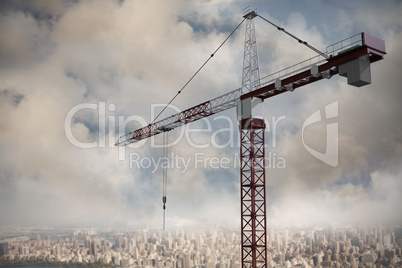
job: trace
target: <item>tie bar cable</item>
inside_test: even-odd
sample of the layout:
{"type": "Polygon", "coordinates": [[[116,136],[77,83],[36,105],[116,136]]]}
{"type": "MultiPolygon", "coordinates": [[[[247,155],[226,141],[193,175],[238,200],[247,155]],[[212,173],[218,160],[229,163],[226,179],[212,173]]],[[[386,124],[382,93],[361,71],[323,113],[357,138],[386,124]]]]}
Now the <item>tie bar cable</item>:
{"type": "Polygon", "coordinates": [[[185,88],[192,80],[201,70],[209,61],[218,51],[226,42],[241,25],[244,22],[245,18],[237,25],[237,26],[227,37],[219,46],[210,56],[202,65],[193,75],[185,84],[176,94],[162,110],[153,120],[151,124],[155,122],[157,119],[166,109],[175,99],[185,88]]]}

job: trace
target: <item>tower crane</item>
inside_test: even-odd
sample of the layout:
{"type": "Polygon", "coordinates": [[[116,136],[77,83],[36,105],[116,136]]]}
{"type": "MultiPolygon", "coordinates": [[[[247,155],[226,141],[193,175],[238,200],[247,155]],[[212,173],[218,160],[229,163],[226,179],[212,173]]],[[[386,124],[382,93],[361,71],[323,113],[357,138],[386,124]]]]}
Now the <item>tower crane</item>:
{"type": "MultiPolygon", "coordinates": [[[[115,146],[124,146],[170,130],[229,109],[237,107],[240,135],[240,149],[241,163],[240,167],[241,199],[241,249],[242,267],[268,267],[267,250],[266,190],[265,185],[265,147],[264,132],[266,126],[263,117],[263,101],[267,99],[323,79],[328,79],[337,74],[346,77],[349,85],[359,87],[371,84],[371,75],[370,64],[385,58],[385,41],[364,32],[357,34],[328,46],[325,52],[322,52],[259,15],[256,11],[248,10],[243,17],[246,22],[246,35],[243,65],[242,87],[210,100],[201,103],[164,119],[155,122],[120,137],[115,146]],[[254,21],[254,17],[259,17],[290,36],[302,44],[317,52],[318,55],[267,76],[260,78],[259,73],[254,21]]],[[[164,207],[166,200],[164,196],[164,207]]]]}

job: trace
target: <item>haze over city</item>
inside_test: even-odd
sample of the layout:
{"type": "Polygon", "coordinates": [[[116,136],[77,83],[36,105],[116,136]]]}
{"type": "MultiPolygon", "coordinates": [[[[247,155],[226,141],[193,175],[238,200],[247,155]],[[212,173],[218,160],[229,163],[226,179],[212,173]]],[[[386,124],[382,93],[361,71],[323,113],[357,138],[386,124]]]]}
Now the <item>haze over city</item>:
{"type": "MultiPolygon", "coordinates": [[[[154,116],[177,92],[241,21],[243,9],[249,5],[258,8],[258,13],[323,51],[327,46],[358,33],[366,32],[385,40],[387,54],[383,60],[371,66],[372,84],[361,88],[349,86],[344,77],[335,76],[264,101],[264,116],[269,124],[265,135],[270,166],[266,169],[268,225],[301,225],[317,223],[401,223],[402,183],[401,75],[402,59],[402,2],[397,0],[383,1],[366,0],[348,1],[284,0],[262,1],[197,0],[147,1],[33,1],[0,1],[0,225],[45,226],[76,226],[141,225],[162,226],[162,185],[161,136],[134,148],[113,147],[119,136],[150,122],[154,116]],[[326,123],[338,123],[338,164],[334,167],[323,162],[307,152],[305,144],[323,153],[326,147],[326,123]],[[310,115],[332,103],[337,103],[338,114],[336,118],[314,124],[305,129],[302,138],[303,124],[310,115]],[[122,132],[121,120],[134,116],[122,132]]],[[[169,150],[176,162],[168,169],[167,204],[167,226],[183,226],[201,223],[240,224],[240,195],[238,129],[235,108],[169,133],[171,140],[176,142],[169,150]]],[[[245,28],[243,24],[172,104],[182,110],[241,87],[245,28]]],[[[295,64],[317,54],[256,17],[256,34],[261,77],[295,64]]],[[[162,117],[168,116],[177,111],[170,108],[162,117]]]]}

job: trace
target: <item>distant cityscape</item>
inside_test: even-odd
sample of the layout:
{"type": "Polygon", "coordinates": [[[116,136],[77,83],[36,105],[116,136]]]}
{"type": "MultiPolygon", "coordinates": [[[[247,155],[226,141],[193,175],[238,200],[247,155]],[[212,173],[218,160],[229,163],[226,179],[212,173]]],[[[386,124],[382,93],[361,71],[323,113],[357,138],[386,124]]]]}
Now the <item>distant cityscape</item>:
{"type": "MultiPolygon", "coordinates": [[[[241,244],[240,229],[221,226],[207,227],[199,227],[170,229],[166,231],[155,229],[124,229],[116,230],[108,228],[60,230],[46,229],[36,229],[0,228],[0,264],[25,263],[52,263],[65,266],[81,263],[95,265],[113,265],[121,267],[165,267],[186,268],[195,267],[218,268],[232,268],[241,266],[241,244]]],[[[268,228],[268,253],[269,267],[302,267],[402,267],[402,230],[401,226],[363,225],[345,225],[302,228],[268,228]]]]}

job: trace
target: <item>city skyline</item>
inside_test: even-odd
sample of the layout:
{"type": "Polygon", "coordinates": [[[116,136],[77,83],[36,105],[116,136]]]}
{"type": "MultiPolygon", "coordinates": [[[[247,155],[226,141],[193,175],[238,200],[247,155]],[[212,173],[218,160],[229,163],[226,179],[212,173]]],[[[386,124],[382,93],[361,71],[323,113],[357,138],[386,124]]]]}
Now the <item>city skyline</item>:
{"type": "MultiPolygon", "coordinates": [[[[162,150],[149,140],[139,148],[120,149],[113,146],[120,134],[121,119],[135,118],[123,132],[137,128],[144,122],[149,123],[161,106],[169,101],[242,19],[243,8],[253,4],[259,13],[323,51],[329,45],[361,32],[366,32],[385,40],[387,54],[385,59],[371,66],[372,84],[360,89],[347,85],[345,78],[336,76],[265,101],[265,117],[270,127],[266,132],[267,150],[272,165],[266,170],[268,225],[305,224],[317,222],[338,223],[401,223],[402,219],[399,206],[402,202],[402,175],[401,83],[402,1],[393,0],[382,3],[375,1],[340,1],[328,3],[314,0],[292,1],[231,1],[227,0],[195,1],[176,0],[170,1],[118,1],[1,1],[0,6],[0,216],[0,225],[43,226],[87,226],[148,224],[162,226],[162,150]],[[338,165],[333,167],[317,159],[307,151],[305,145],[323,153],[326,147],[326,123],[338,123],[338,165]],[[338,117],[303,128],[303,124],[313,113],[335,103],[338,117]],[[85,150],[71,142],[70,136],[89,147],[85,150]]],[[[240,204],[239,167],[236,163],[239,151],[237,117],[234,109],[189,125],[183,137],[168,150],[186,166],[173,166],[168,171],[166,222],[168,226],[185,226],[200,222],[240,224],[240,204]]],[[[213,58],[173,104],[180,111],[233,90],[241,85],[245,28],[240,28],[213,58]]],[[[312,57],[314,53],[263,21],[255,19],[261,77],[312,57]]],[[[181,129],[169,133],[171,139],[179,137],[181,129]]],[[[161,145],[161,137],[155,137],[155,143],[161,145]]],[[[170,109],[165,115],[176,111],[170,109]]]]}
{"type": "MultiPolygon", "coordinates": [[[[58,230],[38,229],[14,229],[12,234],[0,229],[0,237],[7,236],[5,240],[0,240],[0,264],[37,263],[72,265],[86,263],[93,265],[114,265],[122,267],[180,267],[184,268],[195,267],[223,267],[227,268],[240,266],[240,229],[227,226],[209,226],[201,225],[188,228],[174,228],[166,231],[144,228],[135,229],[87,228],[58,230]]],[[[268,263],[269,267],[377,267],[402,267],[402,230],[401,226],[375,225],[368,225],[318,225],[306,227],[269,227],[268,232],[268,263]]]]}

